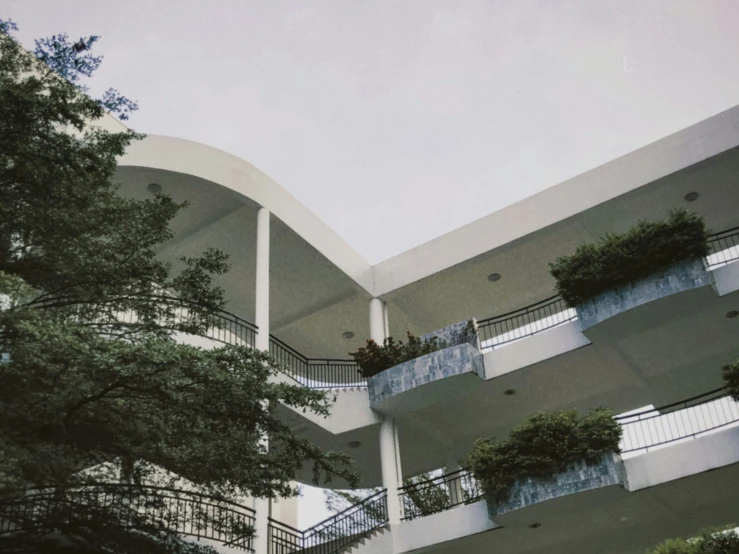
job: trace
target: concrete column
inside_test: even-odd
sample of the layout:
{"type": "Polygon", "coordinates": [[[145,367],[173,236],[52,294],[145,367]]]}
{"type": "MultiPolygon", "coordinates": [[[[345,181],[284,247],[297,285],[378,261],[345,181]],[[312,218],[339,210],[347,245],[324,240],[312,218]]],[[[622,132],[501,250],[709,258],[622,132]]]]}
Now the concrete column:
{"type": "Polygon", "coordinates": [[[381,345],[386,337],[385,330],[385,325],[384,304],[382,300],[374,297],[369,304],[369,314],[370,338],[381,345]]]}
{"type": "Polygon", "coordinates": [[[387,417],[381,425],[380,430],[380,444],[381,466],[383,486],[387,490],[388,514],[389,524],[399,524],[401,517],[401,510],[398,492],[398,485],[400,480],[398,472],[398,466],[397,462],[398,458],[395,424],[394,419],[387,417]]]}
{"type": "Polygon", "coordinates": [[[384,327],[384,331],[385,337],[390,337],[389,316],[388,307],[387,303],[383,302],[383,307],[384,327]]]}
{"type": "MultiPolygon", "coordinates": [[[[270,226],[270,211],[263,207],[258,210],[257,219],[256,275],[255,324],[258,328],[255,347],[260,350],[269,351],[270,320],[269,303],[270,226]]],[[[254,498],[255,518],[255,535],[254,544],[255,554],[269,554],[268,520],[270,509],[270,500],[265,498],[254,498]]],[[[266,437],[262,440],[264,448],[268,449],[268,441],[266,437]]]]}
{"type": "Polygon", "coordinates": [[[269,324],[270,320],[269,305],[269,274],[270,252],[270,212],[265,208],[259,208],[257,216],[256,280],[255,324],[258,328],[255,348],[262,350],[269,350],[269,324]]]}

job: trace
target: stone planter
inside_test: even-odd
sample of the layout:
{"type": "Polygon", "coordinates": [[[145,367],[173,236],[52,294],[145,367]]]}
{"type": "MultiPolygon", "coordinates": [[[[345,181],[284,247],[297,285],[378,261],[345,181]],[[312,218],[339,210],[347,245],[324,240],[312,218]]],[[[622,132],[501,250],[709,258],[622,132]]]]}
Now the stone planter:
{"type": "Polygon", "coordinates": [[[565,472],[556,475],[550,479],[538,479],[528,478],[515,483],[511,490],[508,500],[503,503],[496,503],[493,499],[487,498],[488,514],[491,520],[495,517],[504,514],[543,502],[566,496],[611,486],[626,486],[626,475],[624,466],[619,455],[612,453],[606,453],[590,463],[584,461],[571,464],[565,472]]]}
{"type": "MultiPolygon", "coordinates": [[[[446,395],[444,391],[432,386],[440,381],[445,380],[440,386],[446,386],[448,393],[459,394],[458,385],[465,386],[460,378],[450,383],[449,378],[465,376],[484,379],[484,369],[482,355],[477,346],[477,338],[468,342],[455,345],[403,363],[388,369],[368,379],[368,387],[370,406],[382,412],[394,412],[401,411],[401,406],[406,409],[415,409],[433,403],[440,397],[446,395]],[[419,387],[424,387],[423,392],[418,392],[419,387]],[[396,397],[403,395],[402,401],[396,397]]],[[[461,330],[466,326],[466,322],[462,322],[421,338],[436,336],[441,340],[450,343],[462,336],[461,330]]]]}
{"type": "Polygon", "coordinates": [[[581,325],[581,329],[585,330],[609,318],[641,305],[681,292],[709,285],[712,283],[711,275],[706,271],[702,259],[690,259],[669,267],[663,271],[621,287],[605,292],[590,300],[576,306],[577,315],[581,325]]]}

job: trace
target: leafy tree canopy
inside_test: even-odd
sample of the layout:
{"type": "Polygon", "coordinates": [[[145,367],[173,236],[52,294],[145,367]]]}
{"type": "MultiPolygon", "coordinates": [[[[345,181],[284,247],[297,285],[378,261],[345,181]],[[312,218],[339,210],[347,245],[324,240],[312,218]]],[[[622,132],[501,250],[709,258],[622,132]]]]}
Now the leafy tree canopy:
{"type": "MultiPolygon", "coordinates": [[[[115,179],[116,161],[141,135],[126,129],[108,131],[99,124],[109,111],[124,120],[137,106],[113,89],[94,99],[82,83],[100,66],[101,58],[90,53],[98,37],[84,37],[72,42],[65,34],[38,41],[32,55],[13,37],[14,23],[0,20],[0,353],[0,403],[0,505],[23,501],[29,490],[53,492],[56,504],[30,514],[17,509],[12,516],[21,529],[31,517],[37,533],[0,534],[0,550],[20,546],[31,552],[68,545],[74,552],[179,552],[194,548],[167,531],[162,517],[146,517],[131,509],[124,526],[120,504],[114,513],[88,495],[82,503],[80,492],[92,483],[125,478],[130,498],[153,494],[146,486],[186,482],[213,497],[224,499],[246,494],[268,497],[296,494],[290,482],[304,464],[312,465],[316,481],[340,477],[354,484],[356,480],[347,455],[323,451],[291,431],[274,413],[279,403],[326,416],[330,405],[324,393],[295,385],[277,384],[273,378],[279,369],[270,355],[244,347],[201,349],[174,341],[173,330],[193,333],[215,324],[208,314],[224,305],[223,293],[216,279],[228,270],[228,257],[213,248],[194,258],[183,258],[178,271],[156,257],[155,248],[173,237],[168,223],[186,206],[161,193],[144,201],[121,197],[115,179]],[[62,534],[66,540],[49,547],[39,529],[62,534]],[[184,317],[180,301],[188,306],[184,317]]],[[[0,517],[11,518],[7,508],[0,517]]]]}

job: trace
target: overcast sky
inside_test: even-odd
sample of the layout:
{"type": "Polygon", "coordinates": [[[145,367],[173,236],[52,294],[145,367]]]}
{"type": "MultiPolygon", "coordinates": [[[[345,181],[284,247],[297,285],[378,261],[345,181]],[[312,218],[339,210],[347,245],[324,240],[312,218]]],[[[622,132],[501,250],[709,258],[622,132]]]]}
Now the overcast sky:
{"type": "MultiPolygon", "coordinates": [[[[23,42],[59,32],[102,35],[97,51],[106,55],[97,82],[118,88],[142,106],[129,122],[136,130],[191,139],[228,151],[256,165],[290,191],[370,261],[380,261],[739,103],[739,1],[735,0],[295,0],[1,0],[0,17],[15,19],[23,42]]],[[[301,527],[325,515],[319,511],[301,514],[301,527]]],[[[321,496],[311,493],[308,504],[318,509],[321,496]]]]}
{"type": "Polygon", "coordinates": [[[98,50],[106,56],[98,79],[139,101],[141,108],[130,122],[138,130],[187,138],[221,148],[253,163],[285,187],[373,263],[474,220],[554,184],[739,103],[739,0],[441,0],[3,0],[0,15],[17,21],[24,42],[56,32],[102,35],[98,50]]]}

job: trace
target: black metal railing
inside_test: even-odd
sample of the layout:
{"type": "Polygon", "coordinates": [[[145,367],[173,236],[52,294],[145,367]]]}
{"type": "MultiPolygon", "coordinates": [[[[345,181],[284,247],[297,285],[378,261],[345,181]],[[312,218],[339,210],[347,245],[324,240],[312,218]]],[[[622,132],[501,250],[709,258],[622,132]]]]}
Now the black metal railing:
{"type": "Polygon", "coordinates": [[[481,488],[468,469],[461,469],[456,471],[427,480],[403,486],[399,490],[399,495],[402,511],[402,520],[409,520],[444,511],[459,505],[472,503],[481,499],[483,495],[481,488]]]}
{"type": "MultiPolygon", "coordinates": [[[[197,335],[226,345],[254,347],[257,326],[225,310],[204,309],[196,304],[172,296],[156,295],[147,298],[156,300],[157,304],[170,309],[155,321],[161,328],[175,331],[188,328],[197,322],[197,335]]],[[[111,321],[109,317],[100,317],[106,313],[106,302],[87,303],[76,300],[67,300],[60,298],[48,300],[35,305],[39,309],[71,310],[73,315],[91,324],[96,324],[96,316],[104,325],[111,321]]],[[[113,313],[116,325],[135,327],[141,322],[136,311],[128,310],[113,313]]]]}
{"type": "Polygon", "coordinates": [[[577,319],[576,311],[568,307],[558,295],[529,306],[509,313],[478,321],[478,332],[482,351],[490,350],[539,333],[565,323],[577,319]]]}
{"type": "Polygon", "coordinates": [[[739,227],[734,228],[711,235],[708,240],[709,254],[706,258],[705,262],[707,270],[712,270],[732,262],[739,260],[739,227]]]}
{"type": "Polygon", "coordinates": [[[304,356],[291,347],[275,337],[270,336],[270,353],[283,366],[283,370],[297,382],[307,387],[317,389],[363,387],[367,386],[366,380],[360,375],[358,364],[352,360],[328,359],[310,359],[304,356]]]}
{"type": "Polygon", "coordinates": [[[44,527],[48,521],[62,519],[73,510],[85,517],[92,510],[115,518],[116,523],[123,527],[139,528],[143,525],[161,526],[180,535],[212,540],[242,550],[253,551],[251,532],[254,526],[255,514],[253,509],[230,501],[217,499],[195,492],[159,487],[111,483],[85,486],[64,491],[48,490],[30,492],[21,498],[8,502],[0,503],[0,534],[34,531],[44,527]]]}
{"type": "Polygon", "coordinates": [[[649,449],[658,446],[695,437],[732,424],[739,422],[739,405],[727,394],[726,390],[722,388],[682,401],[664,406],[635,413],[622,415],[616,418],[623,430],[621,449],[622,453],[626,453],[649,449]]]}
{"type": "Polygon", "coordinates": [[[387,504],[387,492],[382,490],[339,513],[303,531],[298,530],[280,522],[270,519],[268,528],[269,536],[270,554],[283,554],[303,552],[314,554],[335,554],[368,536],[374,531],[386,525],[388,521],[387,504]]]}

